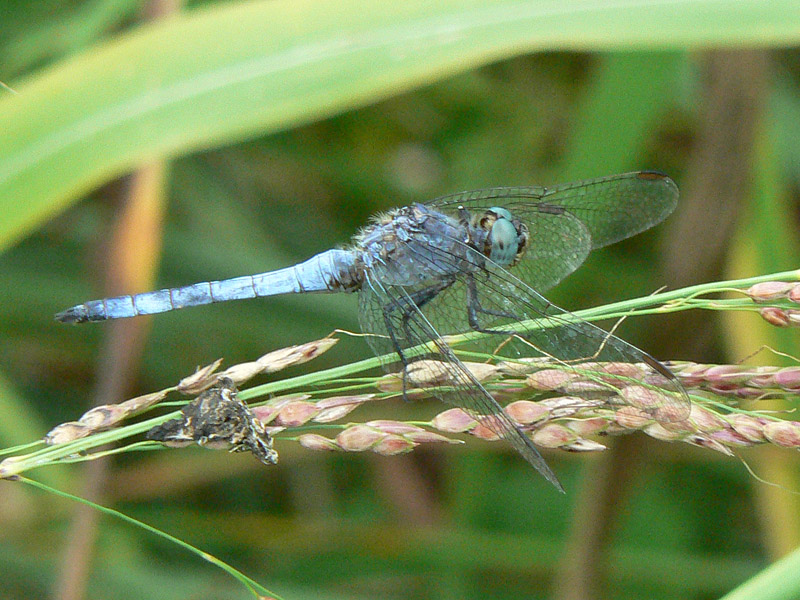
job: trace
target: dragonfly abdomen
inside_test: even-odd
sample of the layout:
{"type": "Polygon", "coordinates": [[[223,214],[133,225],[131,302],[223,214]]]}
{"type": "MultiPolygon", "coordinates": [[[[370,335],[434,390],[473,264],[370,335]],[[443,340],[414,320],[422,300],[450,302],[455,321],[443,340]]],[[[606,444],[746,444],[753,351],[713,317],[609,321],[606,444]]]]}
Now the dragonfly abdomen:
{"type": "Polygon", "coordinates": [[[90,301],[70,308],[57,314],[56,319],[62,322],[75,323],[100,321],[166,312],[187,307],[226,301],[294,293],[317,292],[349,292],[360,288],[361,279],[356,267],[355,252],[334,249],[321,253],[295,266],[256,275],[239,277],[225,280],[204,282],[181,287],[90,301]]]}

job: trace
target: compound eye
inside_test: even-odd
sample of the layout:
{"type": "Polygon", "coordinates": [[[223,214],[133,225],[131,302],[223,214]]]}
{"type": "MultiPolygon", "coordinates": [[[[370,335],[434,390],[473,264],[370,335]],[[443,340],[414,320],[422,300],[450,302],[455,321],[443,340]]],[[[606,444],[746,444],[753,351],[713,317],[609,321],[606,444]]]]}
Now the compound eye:
{"type": "Polygon", "coordinates": [[[519,250],[519,241],[516,229],[511,221],[503,218],[495,221],[491,229],[491,243],[490,258],[501,266],[507,266],[513,263],[519,250]]]}

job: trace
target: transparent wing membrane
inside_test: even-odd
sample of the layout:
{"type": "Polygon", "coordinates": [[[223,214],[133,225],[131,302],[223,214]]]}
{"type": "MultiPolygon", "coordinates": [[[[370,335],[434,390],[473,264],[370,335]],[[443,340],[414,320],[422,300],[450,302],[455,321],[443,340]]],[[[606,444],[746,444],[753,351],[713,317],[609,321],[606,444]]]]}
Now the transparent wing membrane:
{"type": "Polygon", "coordinates": [[[593,179],[547,187],[536,186],[495,188],[460,193],[435,199],[428,205],[440,209],[453,211],[461,205],[473,214],[479,214],[494,206],[503,206],[530,229],[531,246],[522,262],[515,269],[521,279],[540,292],[551,288],[583,263],[590,250],[611,244],[639,233],[660,222],[675,209],[679,191],[673,181],[661,173],[644,171],[593,179]]]}
{"type": "Polygon", "coordinates": [[[362,330],[376,335],[370,341],[377,354],[395,353],[401,355],[404,368],[421,357],[445,361],[450,380],[442,393],[434,388],[430,391],[444,400],[478,414],[490,416],[497,434],[510,441],[518,451],[549,479],[549,471],[543,471],[540,454],[531,452],[530,441],[509,419],[488,391],[466,369],[440,335],[466,334],[463,348],[492,355],[529,373],[538,373],[545,384],[550,377],[550,390],[575,389],[578,381],[584,396],[615,411],[624,406],[636,409],[649,418],[665,423],[683,420],[689,415],[689,400],[679,381],[666,367],[638,348],[554,305],[508,271],[494,264],[472,248],[460,241],[455,244],[431,244],[429,239],[412,239],[406,240],[406,250],[416,261],[421,272],[431,272],[431,277],[407,286],[391,285],[395,278],[390,264],[373,269],[361,293],[362,330]],[[655,373],[647,382],[630,375],[630,365],[647,365],[655,373]],[[435,348],[421,356],[408,356],[406,351],[434,339],[435,348]],[[441,247],[454,247],[452,252],[442,251],[441,247]]]}

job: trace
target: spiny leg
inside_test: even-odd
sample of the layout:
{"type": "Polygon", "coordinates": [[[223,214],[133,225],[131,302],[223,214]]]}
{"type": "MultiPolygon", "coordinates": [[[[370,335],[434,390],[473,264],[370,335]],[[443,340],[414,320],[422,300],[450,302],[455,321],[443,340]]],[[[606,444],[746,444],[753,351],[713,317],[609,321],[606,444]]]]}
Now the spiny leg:
{"type": "Polygon", "coordinates": [[[480,325],[478,318],[478,314],[483,314],[510,319],[517,321],[522,319],[517,315],[484,308],[480,303],[478,296],[477,288],[473,274],[466,274],[467,305],[468,321],[474,331],[482,333],[508,335],[514,335],[515,331],[504,331],[485,328],[480,325]]]}

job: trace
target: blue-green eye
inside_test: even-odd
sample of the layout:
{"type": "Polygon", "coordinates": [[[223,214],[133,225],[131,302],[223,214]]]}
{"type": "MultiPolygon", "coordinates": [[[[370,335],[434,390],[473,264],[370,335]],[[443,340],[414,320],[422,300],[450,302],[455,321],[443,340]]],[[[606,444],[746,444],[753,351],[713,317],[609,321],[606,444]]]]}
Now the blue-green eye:
{"type": "Polygon", "coordinates": [[[507,209],[499,207],[494,207],[490,210],[498,216],[492,226],[490,234],[491,246],[490,257],[493,261],[502,266],[510,265],[515,259],[519,250],[519,246],[518,233],[513,223],[511,214],[507,209]]]}

